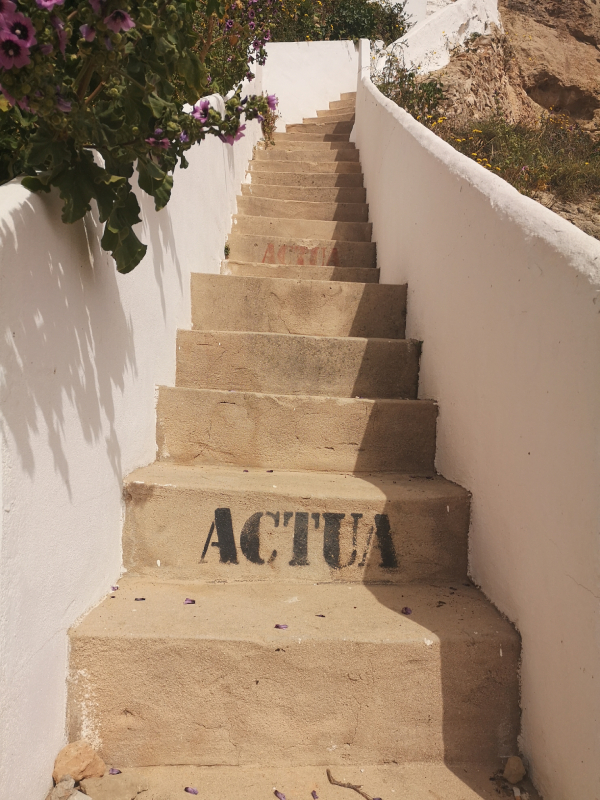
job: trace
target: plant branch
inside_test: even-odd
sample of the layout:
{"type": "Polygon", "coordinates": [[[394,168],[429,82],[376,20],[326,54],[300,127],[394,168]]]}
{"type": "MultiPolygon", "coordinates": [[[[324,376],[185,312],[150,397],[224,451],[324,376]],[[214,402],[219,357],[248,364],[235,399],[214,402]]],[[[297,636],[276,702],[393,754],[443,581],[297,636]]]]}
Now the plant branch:
{"type": "Polygon", "coordinates": [[[207,37],[203,47],[199,55],[199,58],[202,63],[204,63],[209,50],[212,44],[212,37],[214,26],[215,20],[214,13],[209,19],[207,29],[207,37]]]}
{"type": "Polygon", "coordinates": [[[87,105],[89,105],[101,91],[105,85],[105,81],[101,81],[94,91],[86,98],[85,103],[87,105]]]}
{"type": "Polygon", "coordinates": [[[77,92],[77,98],[79,102],[82,102],[86,91],[93,76],[95,69],[95,62],[92,57],[80,74],[76,83],[78,85],[77,92]]]}
{"type": "Polygon", "coordinates": [[[362,796],[366,800],[373,800],[375,799],[362,790],[362,786],[349,783],[341,782],[334,779],[329,768],[326,770],[328,779],[331,784],[344,788],[347,788],[353,790],[362,796]]]}

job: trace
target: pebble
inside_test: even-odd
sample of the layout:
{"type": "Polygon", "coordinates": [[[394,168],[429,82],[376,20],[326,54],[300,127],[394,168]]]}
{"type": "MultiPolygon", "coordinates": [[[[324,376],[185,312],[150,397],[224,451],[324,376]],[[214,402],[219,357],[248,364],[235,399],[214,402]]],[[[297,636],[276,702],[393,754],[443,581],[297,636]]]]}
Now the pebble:
{"type": "Polygon", "coordinates": [[[517,756],[511,756],[507,762],[503,774],[504,779],[510,783],[515,784],[522,780],[525,777],[526,771],[521,758],[517,756]]]}
{"type": "Polygon", "coordinates": [[[133,800],[138,797],[139,794],[147,791],[149,787],[147,782],[137,777],[121,773],[117,775],[106,775],[100,778],[93,778],[87,779],[81,782],[81,787],[88,797],[87,800],[133,800]]]}
{"type": "Polygon", "coordinates": [[[71,776],[76,782],[88,777],[102,777],[106,769],[105,763],[90,745],[84,739],[72,743],[63,748],[56,758],[52,777],[57,784],[65,776],[71,776]]]}
{"type": "Polygon", "coordinates": [[[76,791],[74,787],[75,783],[74,779],[69,775],[65,775],[54,787],[47,795],[46,800],[70,800],[76,791]]]}

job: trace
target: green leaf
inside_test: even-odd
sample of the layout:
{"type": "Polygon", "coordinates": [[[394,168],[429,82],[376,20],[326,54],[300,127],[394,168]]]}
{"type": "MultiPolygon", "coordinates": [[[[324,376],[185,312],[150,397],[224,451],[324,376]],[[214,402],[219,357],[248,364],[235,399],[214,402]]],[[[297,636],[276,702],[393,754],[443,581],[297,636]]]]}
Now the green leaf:
{"type": "Polygon", "coordinates": [[[29,190],[34,192],[38,192],[42,191],[48,193],[49,193],[51,188],[48,184],[44,182],[38,177],[29,176],[25,176],[21,181],[22,185],[29,190]]]}
{"type": "Polygon", "coordinates": [[[144,102],[148,106],[149,106],[155,118],[157,119],[161,118],[164,113],[170,109],[174,108],[173,104],[166,102],[154,92],[147,96],[144,102]]]}
{"type": "Polygon", "coordinates": [[[179,59],[178,66],[179,73],[184,79],[189,87],[199,93],[201,93],[207,73],[206,69],[196,54],[191,53],[179,59]]]}
{"type": "Polygon", "coordinates": [[[155,207],[157,211],[166,206],[170,198],[173,184],[173,177],[162,171],[157,165],[152,162],[139,159],[137,168],[138,170],[138,184],[146,193],[154,197],[155,201],[155,207]]]}
{"type": "Polygon", "coordinates": [[[126,236],[120,240],[118,246],[111,252],[116,263],[118,271],[123,274],[127,274],[131,271],[138,265],[145,255],[147,251],[147,245],[142,244],[132,229],[129,229],[126,236]]]}

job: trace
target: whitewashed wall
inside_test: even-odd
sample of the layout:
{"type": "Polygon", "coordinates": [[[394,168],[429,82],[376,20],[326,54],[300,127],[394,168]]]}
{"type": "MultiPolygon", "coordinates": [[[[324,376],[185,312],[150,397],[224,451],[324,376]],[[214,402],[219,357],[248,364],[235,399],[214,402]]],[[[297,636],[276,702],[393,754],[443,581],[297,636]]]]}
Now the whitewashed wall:
{"type": "Polygon", "coordinates": [[[175,329],[190,326],[190,271],[217,272],[240,185],[260,129],[257,122],[250,124],[246,137],[232,147],[212,138],[191,151],[190,169],[177,172],[173,198],[166,209],[157,214],[148,195],[140,195],[144,219],[139,236],[150,246],[145,259],[130,275],[121,276],[98,245],[99,228],[92,218],[69,227],[60,222],[60,202],[56,196],[32,195],[16,182],[0,188],[0,418],[2,430],[2,514],[0,538],[0,798],[42,798],[48,790],[54,757],[65,742],[65,688],[68,627],[103,596],[119,575],[121,566],[122,478],[133,469],[155,460],[155,386],[175,381],[175,329]]]}
{"type": "Polygon", "coordinates": [[[383,283],[408,283],[408,335],[424,340],[419,395],[439,401],[437,470],[473,492],[469,566],[474,579],[495,604],[516,624],[522,636],[522,748],[545,800],[599,799],[600,793],[600,243],[516,190],[449,146],[380,94],[369,81],[369,43],[361,42],[362,72],[359,82],[354,138],[360,151],[383,283]]]}

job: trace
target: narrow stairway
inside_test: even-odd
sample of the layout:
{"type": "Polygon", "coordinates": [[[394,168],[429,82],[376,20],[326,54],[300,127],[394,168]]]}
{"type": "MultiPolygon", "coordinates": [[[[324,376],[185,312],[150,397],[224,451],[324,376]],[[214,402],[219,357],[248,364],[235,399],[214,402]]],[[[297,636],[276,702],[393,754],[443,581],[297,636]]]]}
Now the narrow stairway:
{"type": "Polygon", "coordinates": [[[436,404],[417,398],[420,343],[405,339],[406,286],[380,285],[358,152],[349,140],[355,95],[345,95],[314,119],[288,126],[273,148],[257,150],[238,207],[221,275],[192,275],[192,330],[178,333],[176,386],[158,390],[158,461],[127,478],[124,562],[127,572],[117,590],[70,632],[69,739],[88,738],[109,764],[138,779],[149,800],[183,798],[185,785],[212,800],[267,800],[276,788],[290,800],[352,798],[352,791],[328,784],[326,767],[338,781],[360,784],[371,797],[458,800],[498,797],[490,778],[505,757],[517,753],[519,640],[513,629],[467,579],[468,492],[434,473],[436,404]]]}

